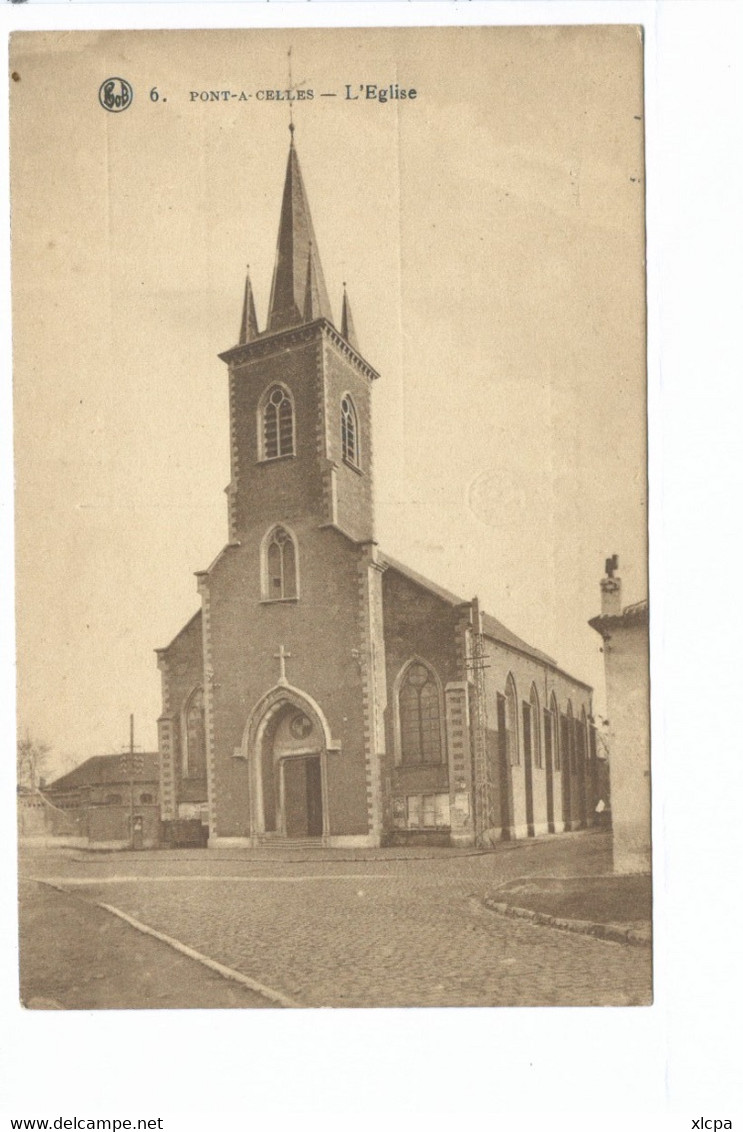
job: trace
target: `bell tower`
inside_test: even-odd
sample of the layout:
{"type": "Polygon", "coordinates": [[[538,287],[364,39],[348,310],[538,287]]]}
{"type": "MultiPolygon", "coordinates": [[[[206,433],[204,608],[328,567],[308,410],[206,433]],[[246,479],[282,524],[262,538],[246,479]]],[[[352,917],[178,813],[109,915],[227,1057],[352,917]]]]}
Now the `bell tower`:
{"type": "Polygon", "coordinates": [[[304,833],[329,839],[362,838],[364,844],[378,843],[381,826],[380,767],[384,749],[385,692],[381,570],[374,541],[371,430],[371,387],[378,374],[360,354],[345,285],[339,327],[334,320],[292,130],[281,204],[275,265],[265,328],[260,325],[250,278],[245,279],[238,343],[220,356],[228,365],[231,471],[228,490],[229,542],[207,570],[198,573],[202,607],[204,691],[211,839],[256,838],[304,833]],[[294,808],[304,816],[297,827],[294,808]]]}
{"type": "Polygon", "coordinates": [[[266,327],[260,331],[250,277],[246,277],[238,344],[220,355],[229,368],[231,479],[228,490],[230,542],[258,537],[269,523],[280,522],[293,529],[335,528],[356,543],[370,542],[374,535],[372,487],[371,383],[379,376],[359,352],[348,296],[344,285],[340,329],[335,326],[292,129],[281,207],[275,264],[266,327]]]}

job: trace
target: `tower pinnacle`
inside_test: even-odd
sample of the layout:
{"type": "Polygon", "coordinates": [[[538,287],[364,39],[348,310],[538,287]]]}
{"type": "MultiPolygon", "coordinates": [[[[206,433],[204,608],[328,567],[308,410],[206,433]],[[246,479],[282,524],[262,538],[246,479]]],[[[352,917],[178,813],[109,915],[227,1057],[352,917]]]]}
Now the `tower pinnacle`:
{"type": "Polygon", "coordinates": [[[243,345],[255,339],[258,335],[258,327],[253,294],[248,265],[246,272],[246,276],[239,344],[243,345]]]}

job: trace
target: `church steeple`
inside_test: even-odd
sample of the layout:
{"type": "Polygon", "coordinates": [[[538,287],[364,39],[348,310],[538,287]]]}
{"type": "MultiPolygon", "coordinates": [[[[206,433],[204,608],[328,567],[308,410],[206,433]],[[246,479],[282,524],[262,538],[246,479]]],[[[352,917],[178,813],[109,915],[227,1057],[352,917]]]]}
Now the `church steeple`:
{"type": "Polygon", "coordinates": [[[241,326],[239,340],[239,344],[243,345],[253,340],[259,335],[253,293],[248,269],[246,277],[241,326]]]}
{"type": "Polygon", "coordinates": [[[332,314],[320,261],[309,208],[294,142],[292,134],[283,195],[275,267],[269,307],[268,332],[277,331],[322,317],[332,322],[332,314]]]}

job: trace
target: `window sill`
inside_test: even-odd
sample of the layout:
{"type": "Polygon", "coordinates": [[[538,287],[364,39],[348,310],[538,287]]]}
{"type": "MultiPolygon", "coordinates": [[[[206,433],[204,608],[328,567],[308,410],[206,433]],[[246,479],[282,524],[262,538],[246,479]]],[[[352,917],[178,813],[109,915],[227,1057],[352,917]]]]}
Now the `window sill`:
{"type": "Polygon", "coordinates": [[[404,832],[451,832],[451,825],[438,825],[432,826],[428,825],[422,826],[408,826],[404,827],[404,832]]]}
{"type": "Polygon", "coordinates": [[[352,462],[346,458],[343,458],[342,461],[343,465],[347,467],[358,475],[363,477],[364,473],[362,469],[356,464],[352,462]]]}
{"type": "Polygon", "coordinates": [[[288,604],[297,603],[299,599],[297,595],[293,597],[281,598],[263,598],[259,600],[259,604],[263,605],[288,604]]]}
{"type": "Polygon", "coordinates": [[[296,453],[288,453],[274,457],[266,457],[260,458],[255,462],[259,465],[269,465],[284,461],[296,459],[296,453]]]}
{"type": "Polygon", "coordinates": [[[422,762],[416,763],[400,760],[395,763],[395,769],[413,769],[418,770],[428,768],[440,767],[446,765],[443,758],[437,762],[422,762]]]}

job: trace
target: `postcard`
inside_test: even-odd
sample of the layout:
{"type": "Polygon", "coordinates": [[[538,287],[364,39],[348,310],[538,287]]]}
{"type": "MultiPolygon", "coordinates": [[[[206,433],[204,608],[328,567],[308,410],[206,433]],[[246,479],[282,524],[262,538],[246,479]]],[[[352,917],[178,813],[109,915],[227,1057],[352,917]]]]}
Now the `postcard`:
{"type": "Polygon", "coordinates": [[[10,105],[16,500],[21,1000],[28,1009],[589,1006],[645,1006],[652,1002],[648,641],[643,33],[635,26],[16,32],[11,41],[10,105]]]}

